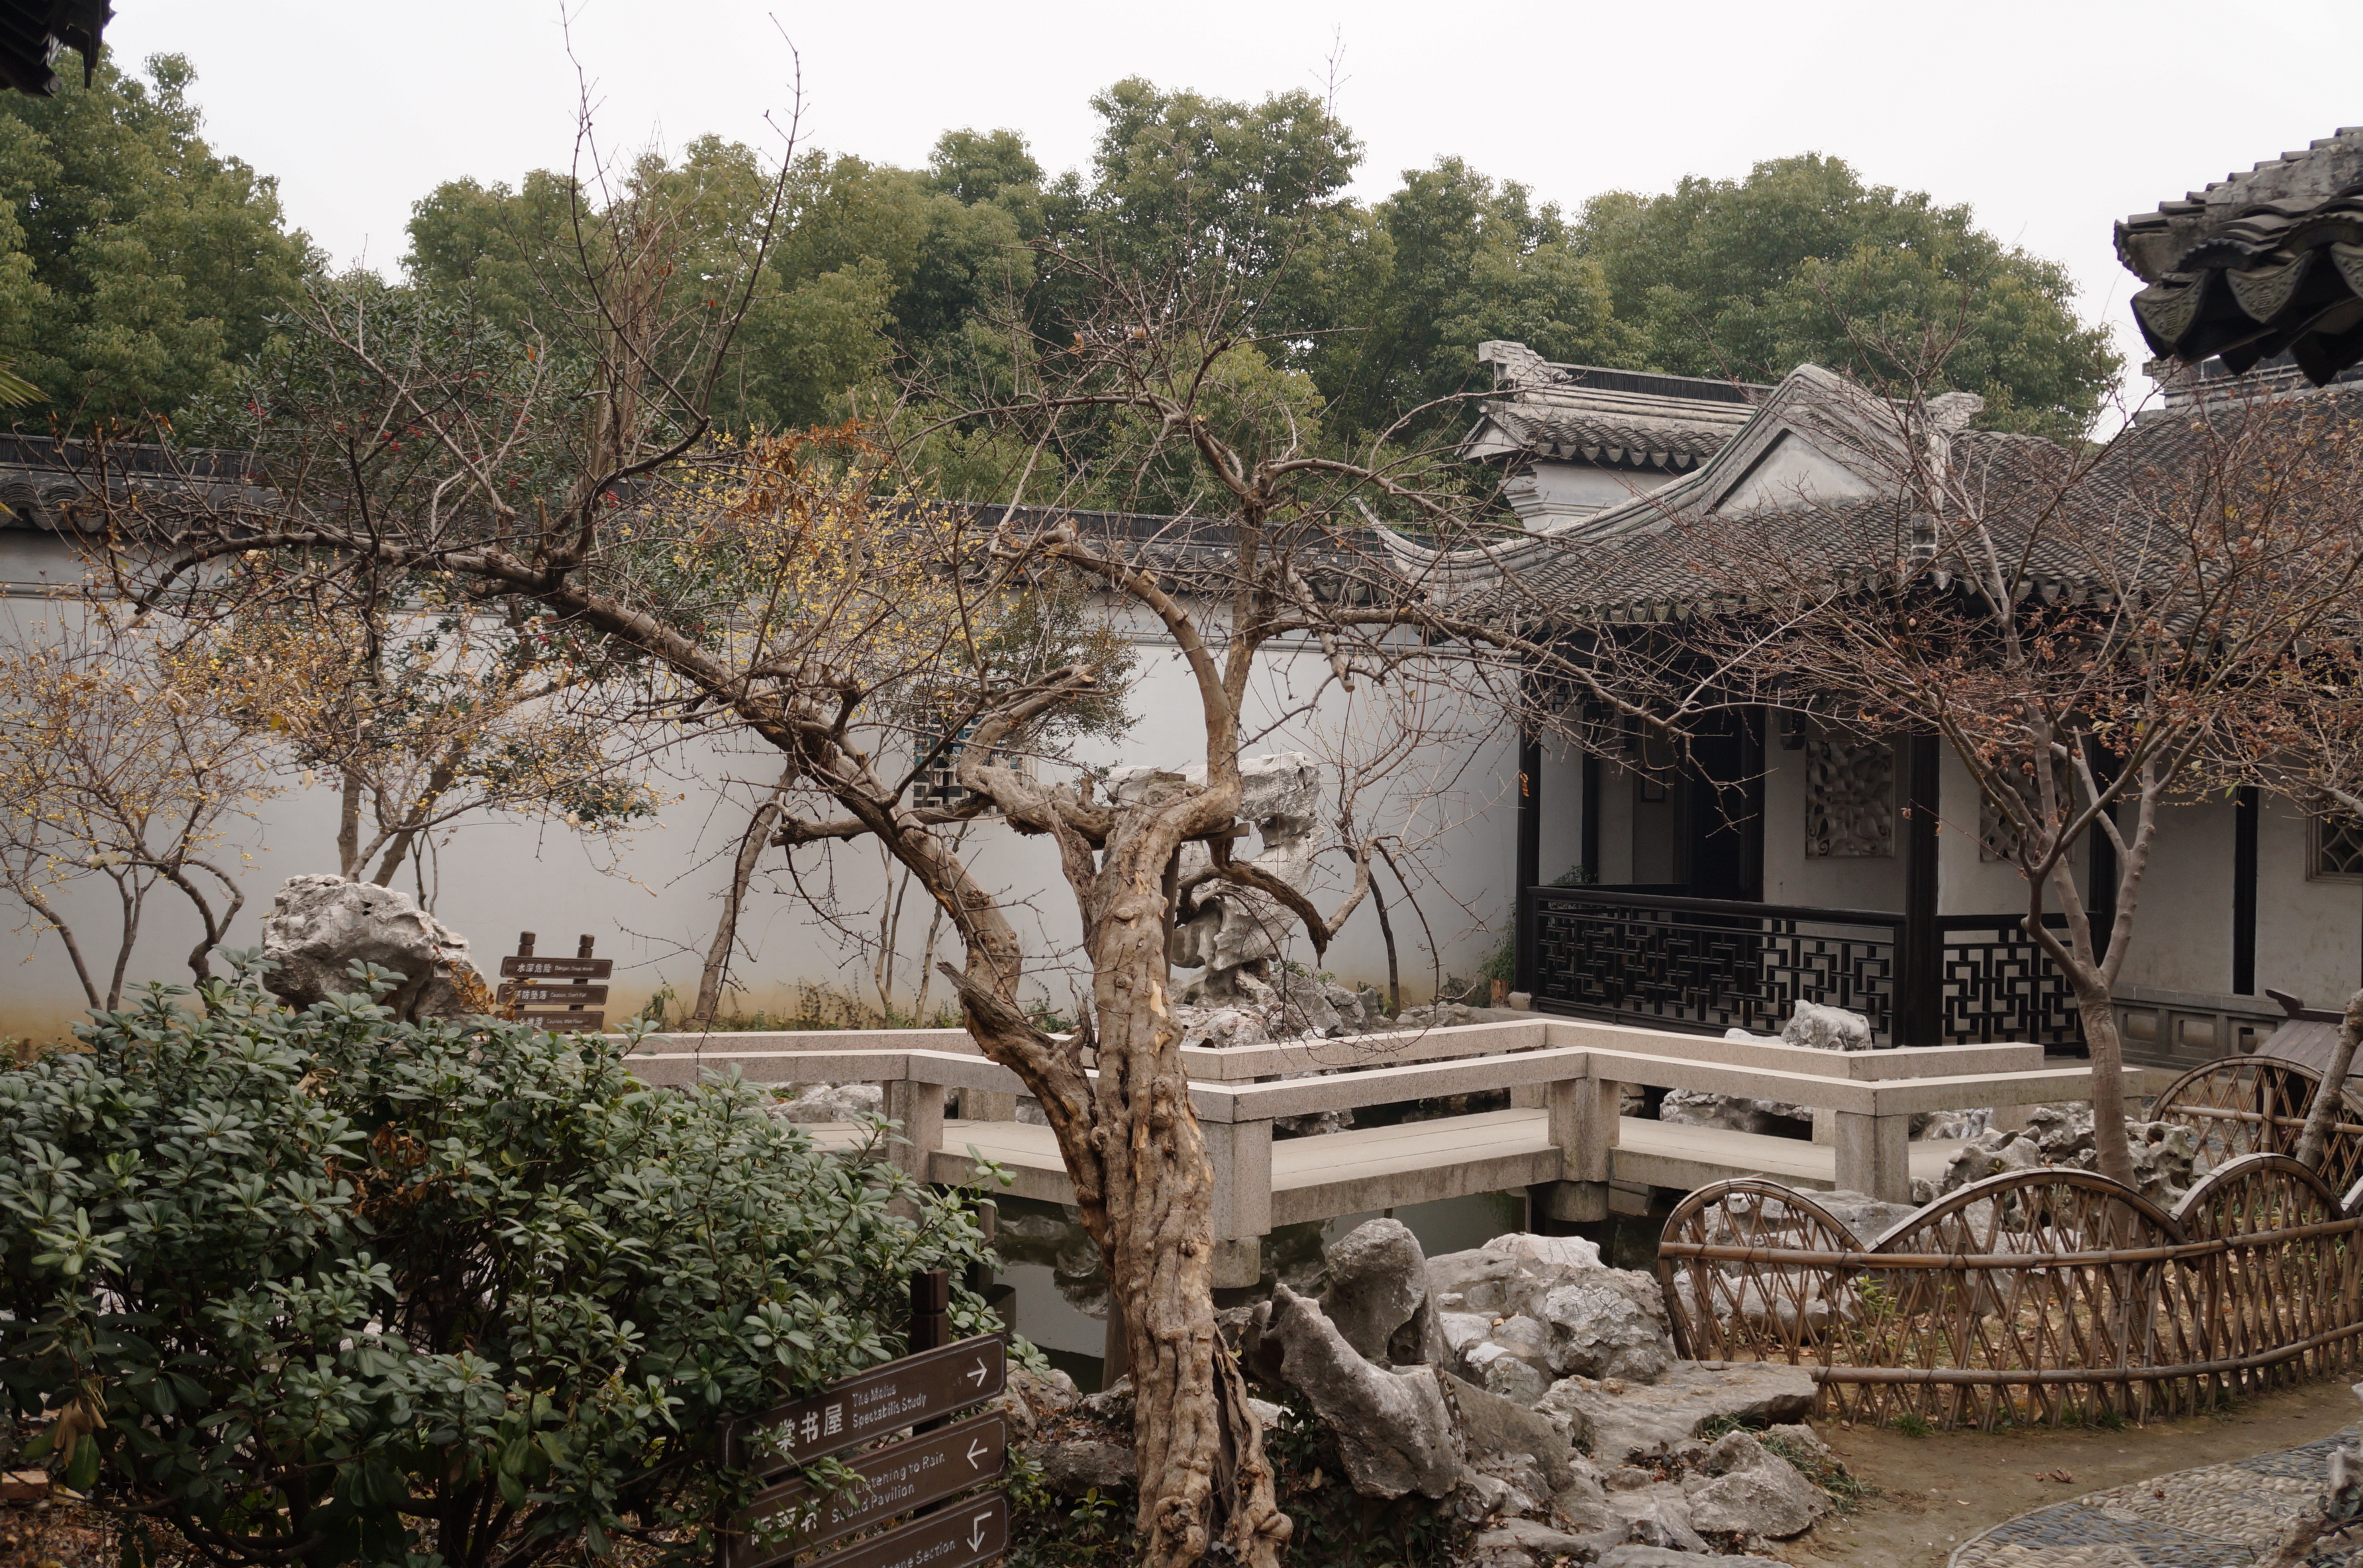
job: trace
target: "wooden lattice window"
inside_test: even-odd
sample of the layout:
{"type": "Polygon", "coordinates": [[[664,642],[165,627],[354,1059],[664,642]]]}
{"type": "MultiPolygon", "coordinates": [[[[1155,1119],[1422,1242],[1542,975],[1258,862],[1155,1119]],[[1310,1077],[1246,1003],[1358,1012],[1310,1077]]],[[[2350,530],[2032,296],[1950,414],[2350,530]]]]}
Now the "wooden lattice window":
{"type": "MultiPolygon", "coordinates": [[[[965,804],[972,793],[959,782],[958,770],[962,752],[978,724],[976,720],[961,724],[937,750],[938,744],[945,740],[944,731],[920,734],[915,741],[915,755],[923,756],[932,750],[937,754],[913,782],[911,793],[915,807],[950,809],[965,804]]],[[[1008,764],[1023,778],[1032,778],[1032,758],[996,750],[995,757],[1008,764]]]]}
{"type": "Polygon", "coordinates": [[[2325,811],[2314,816],[2314,849],[2312,874],[2317,878],[2363,879],[2363,819],[2344,812],[2325,811]]]}
{"type": "MultiPolygon", "coordinates": [[[[1980,796],[1979,856],[1985,862],[2014,862],[2020,857],[2021,835],[2017,825],[1981,790],[1980,796]]],[[[2039,791],[2033,777],[2006,769],[1997,775],[1997,782],[2013,790],[2024,803],[2028,817],[2039,818],[2041,814],[2039,791]]]]}
{"type": "Polygon", "coordinates": [[[1807,857],[1891,857],[1893,854],[1895,813],[1893,752],[1888,743],[1839,736],[1808,736],[1803,748],[1805,772],[1806,853],[1807,857]]]}

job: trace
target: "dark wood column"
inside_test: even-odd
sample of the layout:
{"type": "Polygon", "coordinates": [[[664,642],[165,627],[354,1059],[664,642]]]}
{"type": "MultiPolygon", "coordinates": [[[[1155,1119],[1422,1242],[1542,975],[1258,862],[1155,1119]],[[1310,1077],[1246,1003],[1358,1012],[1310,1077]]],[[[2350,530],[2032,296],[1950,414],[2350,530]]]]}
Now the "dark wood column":
{"type": "Polygon", "coordinates": [[[1531,995],[1537,988],[1536,959],[1530,890],[1539,882],[1541,815],[1540,788],[1543,750],[1539,734],[1526,730],[1519,735],[1514,913],[1516,988],[1531,995]]]}
{"type": "Polygon", "coordinates": [[[1603,881],[1601,866],[1601,822],[1603,764],[1598,755],[1587,749],[1581,758],[1581,855],[1585,873],[1594,884],[1603,881]]]}
{"type": "Polygon", "coordinates": [[[1906,742],[1906,821],[1904,826],[1905,916],[1896,999],[1895,1038],[1900,1044],[1918,1045],[1942,1043],[1942,942],[1936,922],[1938,909],[1938,846],[1940,739],[1933,734],[1911,736],[1906,742]]]}
{"type": "Polygon", "coordinates": [[[2258,994],[2257,977],[2257,943],[2260,798],[2258,787],[2239,787],[2235,797],[2235,856],[2232,898],[2232,992],[2250,996],[2258,994]]]}

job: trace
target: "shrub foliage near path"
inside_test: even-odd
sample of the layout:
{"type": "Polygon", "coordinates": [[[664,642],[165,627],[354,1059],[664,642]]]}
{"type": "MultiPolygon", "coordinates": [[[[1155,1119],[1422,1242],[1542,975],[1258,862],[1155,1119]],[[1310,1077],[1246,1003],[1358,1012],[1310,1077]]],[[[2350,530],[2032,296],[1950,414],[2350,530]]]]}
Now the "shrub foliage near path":
{"type": "MultiPolygon", "coordinates": [[[[509,1567],[578,1550],[604,1557],[627,1540],[710,1561],[709,1521],[749,1485],[716,1464],[719,1423],[896,1353],[909,1271],[971,1261],[984,1243],[959,1200],[930,1198],[883,1162],[824,1155],[800,1128],[766,1115],[767,1092],[730,1080],[683,1091],[643,1087],[624,1067],[625,1044],[487,1021],[405,1026],[361,994],[289,1013],[246,970],[196,992],[154,988],[137,1010],[95,1016],[74,1051],[0,1074],[0,1375],[19,1412],[57,1414],[40,1444],[72,1484],[122,1514],[162,1520],[216,1562],[509,1567]],[[898,1195],[916,1205],[916,1220],[888,1212],[898,1195]]],[[[956,1331],[987,1328],[973,1300],[960,1299],[956,1331]]]]}

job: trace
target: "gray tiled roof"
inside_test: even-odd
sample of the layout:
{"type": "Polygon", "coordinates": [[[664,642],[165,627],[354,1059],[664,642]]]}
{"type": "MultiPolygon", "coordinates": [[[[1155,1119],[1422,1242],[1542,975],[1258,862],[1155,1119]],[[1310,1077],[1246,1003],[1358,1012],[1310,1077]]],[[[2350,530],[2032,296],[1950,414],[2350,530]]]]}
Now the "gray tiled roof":
{"type": "Polygon", "coordinates": [[[2115,226],[2115,243],[2121,261],[2148,284],[2132,301],[2137,324],[2154,352],[2192,364],[2218,355],[2235,372],[2286,352],[2317,385],[2363,358],[2363,127],[2349,127],[2115,226]]]}
{"type": "Polygon", "coordinates": [[[1481,404],[1482,419],[1463,444],[1463,454],[1478,458],[1535,457],[1611,468],[1682,472],[1693,469],[1741,429],[1768,388],[1716,380],[1545,361],[1523,344],[1497,340],[1481,346],[1479,358],[1494,370],[1496,396],[1481,404]]]}
{"type": "MultiPolygon", "coordinates": [[[[1725,508],[1735,473],[1760,460],[1784,435],[1807,434],[1825,454],[1841,447],[1825,434],[1864,405],[1886,406],[1829,373],[1806,366],[1790,379],[1726,454],[1699,471],[1569,528],[1504,536],[1486,547],[1438,554],[1392,540],[1401,565],[1467,608],[1568,622],[1680,619],[1757,596],[1786,598],[1803,586],[1858,582],[1892,569],[1933,534],[1915,535],[1915,519],[1892,478],[1863,485],[1868,493],[1725,508]]],[[[2146,498],[2180,480],[2217,438],[2203,417],[2188,414],[2141,421],[2081,472],[2080,454],[2039,437],[1965,429],[1950,436],[1947,458],[2006,558],[2025,557],[2028,573],[2044,593],[2082,594],[2147,575],[2136,526],[2109,535],[2036,523],[2064,506],[2093,521],[2137,521],[2146,498]],[[2086,554],[2094,536],[2114,536],[2116,557],[2100,561],[2086,554]]],[[[2301,411],[2363,421],[2363,386],[2346,386],[2258,405],[2264,418],[2301,411]]],[[[1875,418],[1863,426],[1866,447],[1878,432],[1875,418]]],[[[1856,466],[1879,476],[1883,465],[1872,459],[1856,466]]]]}

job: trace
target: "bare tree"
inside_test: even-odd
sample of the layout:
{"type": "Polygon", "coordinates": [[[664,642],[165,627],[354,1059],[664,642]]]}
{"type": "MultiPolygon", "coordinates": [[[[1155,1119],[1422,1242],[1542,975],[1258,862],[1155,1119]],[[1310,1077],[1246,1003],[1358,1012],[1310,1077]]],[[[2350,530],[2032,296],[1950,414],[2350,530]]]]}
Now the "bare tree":
{"type": "Polygon", "coordinates": [[[158,889],[172,888],[197,918],[201,933],[186,961],[194,979],[211,977],[210,956],[243,905],[229,830],[270,793],[267,748],[228,713],[218,657],[206,646],[177,647],[126,625],[115,606],[61,597],[43,620],[18,626],[0,648],[0,886],[22,903],[35,930],[55,933],[65,947],[91,1009],[111,1010],[120,1006],[128,966],[158,889]],[[71,905],[75,883],[105,887],[114,914],[111,958],[71,905]]]}

